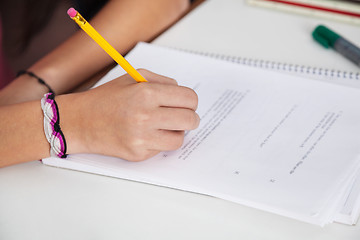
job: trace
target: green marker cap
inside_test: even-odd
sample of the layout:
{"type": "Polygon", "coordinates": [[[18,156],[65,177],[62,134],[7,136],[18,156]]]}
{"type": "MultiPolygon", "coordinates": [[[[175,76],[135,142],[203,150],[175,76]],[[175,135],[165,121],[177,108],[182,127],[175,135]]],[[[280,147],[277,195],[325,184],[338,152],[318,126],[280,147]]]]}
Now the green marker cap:
{"type": "Polygon", "coordinates": [[[318,25],[312,33],[313,38],[322,45],[326,48],[333,47],[335,42],[341,37],[326,27],[322,25],[318,25]]]}

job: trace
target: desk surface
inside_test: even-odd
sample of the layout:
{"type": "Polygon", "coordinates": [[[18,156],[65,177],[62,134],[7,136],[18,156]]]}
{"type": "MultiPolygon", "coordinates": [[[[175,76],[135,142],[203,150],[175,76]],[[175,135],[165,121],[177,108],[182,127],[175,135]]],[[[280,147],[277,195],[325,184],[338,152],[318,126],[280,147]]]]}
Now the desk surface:
{"type": "MultiPolygon", "coordinates": [[[[37,161],[0,169],[0,239],[8,240],[27,239],[146,239],[288,239],[336,240],[360,239],[360,225],[354,226],[331,224],[322,228],[211,197],[145,184],[45,166],[37,161]]],[[[236,47],[239,40],[237,35],[230,39],[227,35],[222,36],[214,35],[214,29],[219,29],[222,20],[227,20],[225,12],[234,13],[236,7],[247,8],[241,0],[208,0],[206,3],[187,16],[175,26],[154,42],[161,45],[243,56],[243,51],[236,47]],[[213,10],[220,10],[221,14],[213,15],[213,10]],[[202,31],[198,32],[200,26],[202,31]]],[[[334,25],[348,32],[355,27],[334,22],[334,25]]],[[[254,11],[266,12],[271,10],[259,9],[254,11]]],[[[304,18],[305,22],[318,20],[304,18]]],[[[348,34],[359,36],[360,32],[348,34]]],[[[305,58],[299,59],[306,62],[309,57],[305,58]]],[[[355,40],[360,41],[360,36],[355,40]]]]}
{"type": "Polygon", "coordinates": [[[360,68],[331,49],[326,49],[314,41],[311,34],[317,25],[323,24],[360,47],[360,26],[318,18],[289,13],[270,9],[250,6],[246,4],[246,0],[207,0],[198,8],[193,11],[172,28],[153,42],[163,46],[181,48],[196,51],[221,54],[232,56],[300,65],[360,73],[360,68]]]}

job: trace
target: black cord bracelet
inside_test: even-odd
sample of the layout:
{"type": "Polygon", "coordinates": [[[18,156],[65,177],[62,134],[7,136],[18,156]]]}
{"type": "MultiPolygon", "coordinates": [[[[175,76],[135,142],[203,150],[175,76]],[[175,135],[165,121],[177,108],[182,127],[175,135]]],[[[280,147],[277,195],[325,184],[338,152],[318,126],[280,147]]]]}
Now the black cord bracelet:
{"type": "Polygon", "coordinates": [[[47,87],[48,88],[48,92],[53,93],[55,95],[54,91],[51,88],[45,81],[32,72],[25,70],[21,70],[17,73],[17,77],[22,76],[20,75],[26,74],[38,80],[39,83],[47,87]]]}

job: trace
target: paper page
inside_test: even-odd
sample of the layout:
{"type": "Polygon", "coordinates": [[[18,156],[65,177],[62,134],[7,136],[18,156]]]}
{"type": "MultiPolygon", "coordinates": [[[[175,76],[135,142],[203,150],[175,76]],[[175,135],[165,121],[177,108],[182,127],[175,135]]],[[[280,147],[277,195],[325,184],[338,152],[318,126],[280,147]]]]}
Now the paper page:
{"type": "Polygon", "coordinates": [[[360,173],[358,173],[356,178],[352,185],[351,186],[351,191],[346,200],[340,212],[337,214],[336,219],[337,222],[348,224],[356,224],[360,214],[360,173]]]}
{"type": "MultiPolygon", "coordinates": [[[[180,84],[193,87],[199,95],[199,106],[198,110],[201,120],[199,128],[186,134],[183,146],[177,151],[161,153],[153,158],[140,163],[132,163],[115,158],[92,155],[78,155],[70,156],[69,160],[47,159],[44,163],[65,167],[67,160],[74,169],[83,170],[89,169],[93,172],[187,190],[222,198],[308,222],[322,225],[330,221],[344,196],[333,197],[340,193],[344,194],[345,184],[359,167],[360,137],[360,114],[359,110],[360,90],[353,89],[256,69],[185,53],[141,44],[127,58],[136,68],[141,67],[175,78],[180,84]]],[[[105,80],[112,78],[121,73],[117,68],[105,80]]]]}

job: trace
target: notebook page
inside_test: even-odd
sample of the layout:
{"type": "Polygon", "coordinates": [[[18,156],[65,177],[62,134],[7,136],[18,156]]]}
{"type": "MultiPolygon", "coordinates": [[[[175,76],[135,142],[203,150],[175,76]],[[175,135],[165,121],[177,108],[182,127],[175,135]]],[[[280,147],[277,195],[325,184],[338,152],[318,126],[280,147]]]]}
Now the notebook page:
{"type": "Polygon", "coordinates": [[[360,173],[358,173],[356,178],[353,183],[351,187],[351,191],[346,200],[343,207],[336,217],[336,221],[341,223],[350,224],[355,224],[358,220],[360,213],[360,173]]]}
{"type": "MultiPolygon", "coordinates": [[[[193,87],[199,95],[199,107],[198,112],[201,117],[201,123],[198,129],[187,133],[183,147],[176,151],[162,153],[152,159],[139,163],[131,163],[115,158],[90,155],[70,156],[69,163],[77,165],[80,171],[82,165],[100,169],[97,173],[157,184],[205,194],[233,201],[311,223],[322,225],[331,221],[337,206],[341,206],[343,197],[333,198],[339,193],[343,193],[350,176],[359,168],[360,114],[357,104],[360,100],[359,90],[261,70],[257,70],[248,67],[148,45],[140,44],[128,57],[129,62],[137,68],[142,67],[175,78],[180,84],[193,87]]],[[[44,163],[65,167],[67,161],[48,159],[44,163]]],[[[115,69],[104,81],[122,73],[120,69],[115,69]]]]}

